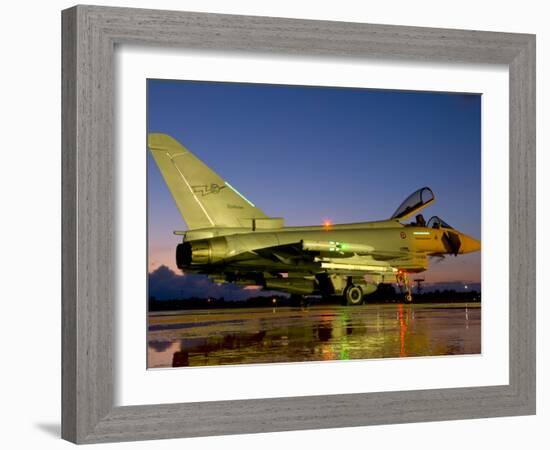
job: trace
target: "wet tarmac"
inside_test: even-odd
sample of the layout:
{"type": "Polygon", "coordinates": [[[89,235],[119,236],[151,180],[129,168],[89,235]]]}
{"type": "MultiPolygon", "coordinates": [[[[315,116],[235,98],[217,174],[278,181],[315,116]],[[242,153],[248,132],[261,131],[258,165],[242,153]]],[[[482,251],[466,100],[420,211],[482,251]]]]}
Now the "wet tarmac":
{"type": "Polygon", "coordinates": [[[338,360],[423,356],[477,354],[481,352],[481,308],[479,304],[391,304],[350,307],[332,305],[301,308],[281,307],[277,308],[218,309],[149,313],[148,350],[148,367],[153,368],[309,361],[338,360]]]}

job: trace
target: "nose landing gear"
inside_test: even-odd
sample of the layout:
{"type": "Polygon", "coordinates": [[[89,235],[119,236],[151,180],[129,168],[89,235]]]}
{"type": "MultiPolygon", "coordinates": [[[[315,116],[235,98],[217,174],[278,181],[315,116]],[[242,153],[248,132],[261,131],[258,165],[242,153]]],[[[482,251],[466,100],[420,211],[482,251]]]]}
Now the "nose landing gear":
{"type": "Polygon", "coordinates": [[[412,293],[411,284],[407,273],[405,272],[400,270],[396,275],[396,280],[398,284],[400,291],[403,292],[403,287],[406,291],[405,296],[406,303],[407,301],[408,303],[412,302],[412,293]]]}

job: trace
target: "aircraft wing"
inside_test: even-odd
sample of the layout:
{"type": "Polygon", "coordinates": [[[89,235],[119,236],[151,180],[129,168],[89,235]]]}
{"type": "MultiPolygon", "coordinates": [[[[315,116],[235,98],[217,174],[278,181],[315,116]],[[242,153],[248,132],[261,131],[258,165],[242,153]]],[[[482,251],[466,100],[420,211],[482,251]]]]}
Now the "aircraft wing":
{"type": "Polygon", "coordinates": [[[314,261],[314,255],[302,249],[300,242],[267,247],[254,250],[255,254],[266,259],[270,259],[276,262],[280,262],[291,265],[314,261]]]}

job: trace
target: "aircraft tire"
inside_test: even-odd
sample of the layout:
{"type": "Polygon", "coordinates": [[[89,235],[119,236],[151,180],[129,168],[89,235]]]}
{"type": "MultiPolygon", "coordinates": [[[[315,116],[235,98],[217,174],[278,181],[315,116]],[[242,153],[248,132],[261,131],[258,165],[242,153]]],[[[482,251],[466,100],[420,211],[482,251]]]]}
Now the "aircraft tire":
{"type": "Polygon", "coordinates": [[[407,294],[406,293],[405,298],[406,303],[411,303],[412,301],[412,296],[411,294],[407,294]]]}
{"type": "Polygon", "coordinates": [[[354,285],[350,285],[345,289],[344,294],[345,301],[348,306],[355,306],[363,304],[363,292],[360,286],[354,285]]]}

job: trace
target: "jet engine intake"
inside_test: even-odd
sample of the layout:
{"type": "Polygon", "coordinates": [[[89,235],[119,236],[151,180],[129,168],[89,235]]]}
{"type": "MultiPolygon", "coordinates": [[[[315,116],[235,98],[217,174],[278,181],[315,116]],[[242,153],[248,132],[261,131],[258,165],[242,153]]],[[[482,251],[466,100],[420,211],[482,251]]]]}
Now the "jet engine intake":
{"type": "Polygon", "coordinates": [[[373,283],[365,282],[367,283],[363,283],[359,284],[362,290],[363,294],[364,295],[368,295],[373,293],[378,289],[378,285],[373,283]]]}
{"type": "Polygon", "coordinates": [[[185,241],[176,247],[176,263],[178,268],[182,269],[191,266],[217,263],[224,259],[227,254],[227,242],[225,238],[213,238],[215,239],[210,239],[191,241],[185,241]]]}
{"type": "Polygon", "coordinates": [[[455,255],[455,256],[459,253],[461,245],[461,241],[459,235],[450,231],[446,231],[442,236],[441,240],[447,252],[455,255]]]}

